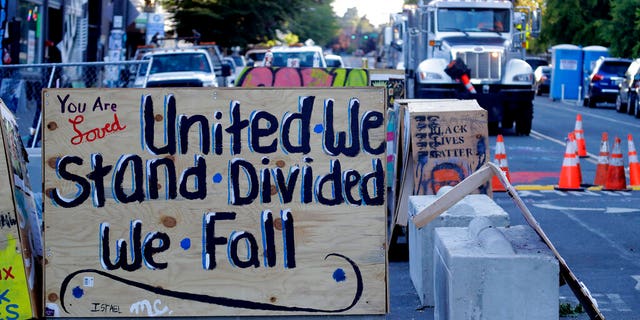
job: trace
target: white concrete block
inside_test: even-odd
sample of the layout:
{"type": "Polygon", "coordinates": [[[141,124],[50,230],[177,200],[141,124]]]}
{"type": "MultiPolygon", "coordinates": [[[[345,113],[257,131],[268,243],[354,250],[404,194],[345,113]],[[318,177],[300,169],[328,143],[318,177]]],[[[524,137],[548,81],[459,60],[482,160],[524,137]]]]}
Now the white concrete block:
{"type": "Polygon", "coordinates": [[[470,228],[437,228],[434,235],[435,295],[434,319],[449,320],[535,319],[558,319],[559,287],[559,271],[558,262],[551,251],[529,226],[518,226],[503,228],[470,228]]]}
{"type": "MultiPolygon", "coordinates": [[[[436,227],[467,227],[472,219],[479,216],[486,217],[496,226],[508,226],[510,222],[508,214],[490,198],[483,194],[473,194],[467,196],[424,227],[419,229],[410,221],[408,225],[410,276],[421,302],[422,306],[434,306],[433,251],[434,245],[433,234],[436,227]]],[[[409,217],[413,217],[437,199],[435,195],[426,195],[409,197],[409,217]]]]}

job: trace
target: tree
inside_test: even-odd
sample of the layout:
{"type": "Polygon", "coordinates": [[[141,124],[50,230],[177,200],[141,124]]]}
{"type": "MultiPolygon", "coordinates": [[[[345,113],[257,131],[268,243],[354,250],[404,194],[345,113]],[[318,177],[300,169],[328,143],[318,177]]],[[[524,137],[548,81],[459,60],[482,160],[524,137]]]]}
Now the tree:
{"type": "Polygon", "coordinates": [[[288,25],[289,30],[294,34],[298,35],[301,40],[313,39],[315,43],[322,46],[326,46],[337,36],[339,28],[337,18],[333,11],[331,4],[333,0],[328,1],[316,0],[306,0],[304,8],[294,15],[292,20],[288,25]]]}
{"type": "Polygon", "coordinates": [[[275,38],[277,30],[286,30],[287,23],[307,5],[310,0],[293,0],[283,1],[261,0],[161,0],[164,7],[173,15],[178,35],[183,37],[192,35],[192,30],[197,30],[201,35],[200,41],[214,41],[223,47],[242,46],[263,42],[275,38]]]}
{"type": "Polygon", "coordinates": [[[640,39],[640,3],[636,0],[619,0],[612,2],[611,16],[612,20],[604,28],[603,33],[608,34],[611,39],[616,39],[616,41],[612,41],[610,45],[610,50],[613,56],[630,57],[636,57],[640,55],[640,44],[637,39],[640,39]]]}

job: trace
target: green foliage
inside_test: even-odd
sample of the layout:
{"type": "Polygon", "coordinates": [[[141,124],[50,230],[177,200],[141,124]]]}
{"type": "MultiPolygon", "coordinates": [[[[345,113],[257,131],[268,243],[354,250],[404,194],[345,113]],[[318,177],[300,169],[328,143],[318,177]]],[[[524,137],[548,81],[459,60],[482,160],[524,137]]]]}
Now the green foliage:
{"type": "Polygon", "coordinates": [[[290,0],[284,1],[262,0],[160,0],[164,8],[173,15],[177,33],[181,37],[190,37],[193,30],[197,30],[201,35],[201,41],[214,41],[224,47],[240,46],[245,47],[249,44],[263,43],[276,39],[276,29],[285,32],[290,31],[298,34],[301,39],[313,38],[316,43],[322,45],[322,41],[328,41],[327,36],[322,33],[322,29],[331,34],[328,38],[332,37],[335,32],[335,21],[330,5],[331,1],[315,0],[290,0]],[[319,25],[321,23],[327,23],[327,25],[319,25]]]}
{"type": "Polygon", "coordinates": [[[326,46],[337,34],[339,29],[337,17],[335,15],[331,6],[331,1],[322,1],[306,0],[305,8],[299,11],[290,22],[288,26],[292,33],[298,35],[301,40],[313,39],[315,43],[322,46],[326,46]]]}
{"type": "Polygon", "coordinates": [[[583,308],[581,304],[577,304],[575,308],[572,307],[570,303],[561,303],[559,306],[559,316],[562,317],[567,317],[569,316],[574,317],[584,312],[583,308]]]}
{"type": "Polygon", "coordinates": [[[638,39],[640,39],[640,2],[636,0],[620,0],[612,2],[611,15],[612,19],[605,30],[609,35],[611,39],[616,39],[616,41],[612,41],[610,45],[611,52],[616,56],[629,57],[636,57],[640,56],[640,49],[638,39]]]}
{"type": "Polygon", "coordinates": [[[618,0],[614,1],[604,0],[547,0],[543,16],[542,34],[539,42],[541,46],[550,47],[554,45],[568,43],[582,46],[597,45],[609,47],[611,56],[630,57],[640,56],[640,45],[637,40],[640,36],[640,2],[636,0],[618,0]]]}

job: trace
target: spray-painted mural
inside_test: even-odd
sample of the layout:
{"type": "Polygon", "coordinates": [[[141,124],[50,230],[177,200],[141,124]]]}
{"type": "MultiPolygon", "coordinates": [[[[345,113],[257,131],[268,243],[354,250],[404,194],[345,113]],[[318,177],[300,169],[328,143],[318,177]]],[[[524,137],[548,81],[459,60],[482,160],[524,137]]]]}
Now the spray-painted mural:
{"type": "Polygon", "coordinates": [[[297,68],[283,67],[279,68],[259,67],[253,68],[245,68],[236,81],[236,86],[243,87],[336,87],[359,86],[369,86],[369,71],[365,69],[329,68],[297,68]]]}

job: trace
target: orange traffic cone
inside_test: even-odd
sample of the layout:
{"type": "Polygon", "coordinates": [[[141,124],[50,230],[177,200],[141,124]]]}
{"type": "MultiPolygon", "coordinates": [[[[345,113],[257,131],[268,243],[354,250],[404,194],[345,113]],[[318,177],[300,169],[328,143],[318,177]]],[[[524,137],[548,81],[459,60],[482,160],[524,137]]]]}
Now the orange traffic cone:
{"type": "Polygon", "coordinates": [[[572,142],[574,147],[573,148],[576,154],[576,165],[578,168],[578,182],[579,180],[581,186],[584,187],[583,183],[582,172],[580,162],[580,158],[578,152],[578,145],[576,139],[575,132],[570,132],[568,135],[568,139],[572,142]]]}
{"type": "Polygon", "coordinates": [[[604,186],[607,179],[607,172],[609,164],[609,155],[610,157],[609,149],[608,136],[607,132],[603,132],[602,137],[601,145],[595,174],[594,185],[604,186]]]}
{"type": "Polygon", "coordinates": [[[579,166],[578,157],[576,151],[575,136],[570,132],[569,139],[566,145],[566,149],[560,175],[559,182],[555,189],[562,190],[584,190],[581,186],[581,175],[579,166]]]}
{"type": "Polygon", "coordinates": [[[615,141],[612,149],[610,161],[609,166],[607,172],[607,181],[606,181],[603,189],[606,190],[615,190],[613,191],[627,190],[626,183],[626,179],[624,169],[623,155],[622,155],[620,146],[621,140],[619,137],[615,137],[615,141]]]}
{"type": "Polygon", "coordinates": [[[474,87],[470,81],[469,77],[465,74],[463,74],[461,78],[462,83],[466,86],[465,87],[470,93],[475,94],[476,94],[476,91],[474,87]]]}
{"type": "Polygon", "coordinates": [[[586,149],[586,144],[584,138],[584,131],[582,125],[582,118],[581,114],[577,114],[575,126],[574,131],[576,138],[577,148],[578,146],[577,150],[579,157],[588,157],[586,149]]]}
{"type": "Polygon", "coordinates": [[[633,140],[632,134],[628,134],[628,156],[629,168],[630,182],[630,186],[635,187],[640,186],[640,164],[633,140]]]}
{"type": "MultiPolygon", "coordinates": [[[[509,182],[511,181],[508,167],[508,163],[506,153],[503,136],[499,134],[497,137],[495,152],[495,159],[494,163],[505,173],[506,177],[509,182]]],[[[492,181],[492,187],[493,191],[506,192],[506,190],[504,186],[496,175],[494,175],[492,181]]]]}

